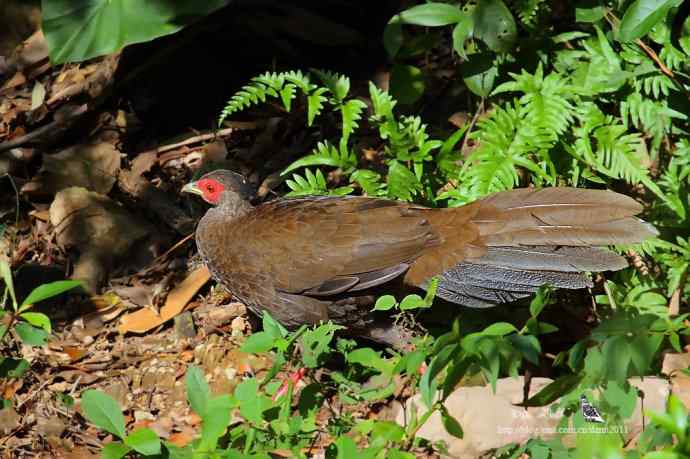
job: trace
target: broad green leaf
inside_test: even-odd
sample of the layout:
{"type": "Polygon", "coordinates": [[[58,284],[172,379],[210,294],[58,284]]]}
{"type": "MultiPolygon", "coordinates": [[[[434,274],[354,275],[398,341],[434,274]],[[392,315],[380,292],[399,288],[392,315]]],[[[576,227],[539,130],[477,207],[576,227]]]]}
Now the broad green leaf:
{"type": "Polygon", "coordinates": [[[16,359],[8,357],[0,357],[0,379],[9,378],[20,378],[26,371],[30,366],[28,361],[24,359],[16,359]]]}
{"type": "Polygon", "coordinates": [[[33,290],[24,300],[21,305],[20,309],[26,306],[35,304],[46,299],[50,298],[82,285],[80,281],[72,280],[65,280],[61,281],[57,281],[41,285],[33,290]]]}
{"type": "MultiPolygon", "coordinates": [[[[207,413],[202,418],[203,423],[201,437],[200,449],[205,450],[215,450],[218,440],[223,434],[230,423],[232,410],[235,405],[230,395],[226,394],[214,398],[209,401],[207,413]]],[[[259,400],[256,391],[253,398],[259,400]]]]}
{"type": "Polygon", "coordinates": [[[112,442],[105,445],[101,451],[101,455],[102,459],[119,459],[125,456],[131,451],[130,447],[121,442],[112,442]]]}
{"type": "Polygon", "coordinates": [[[338,437],[335,443],[337,450],[337,459],[352,459],[360,456],[356,443],[348,436],[343,435],[338,437]]]}
{"type": "Polygon", "coordinates": [[[187,398],[193,411],[202,417],[206,414],[208,408],[208,404],[211,394],[210,388],[202,371],[197,366],[189,366],[187,370],[186,379],[187,398]]]}
{"type": "Polygon", "coordinates": [[[444,405],[441,408],[441,416],[442,422],[447,432],[453,436],[460,439],[464,438],[464,433],[462,428],[460,424],[447,410],[444,405]]]}
{"type": "Polygon", "coordinates": [[[121,410],[117,402],[111,397],[103,392],[95,390],[89,389],[82,394],[81,401],[81,407],[84,415],[87,419],[98,427],[122,439],[126,437],[125,428],[125,421],[121,410]]]}
{"type": "Polygon", "coordinates": [[[473,16],[465,13],[464,12],[462,18],[454,27],[452,34],[453,48],[463,59],[467,60],[467,55],[464,46],[464,42],[473,34],[474,25],[473,16]]]}
{"type": "Polygon", "coordinates": [[[249,421],[255,424],[260,424],[262,420],[262,406],[260,401],[258,383],[255,378],[250,378],[243,381],[236,387],[234,395],[238,402],[240,407],[240,414],[249,421]]]}
{"type": "Polygon", "coordinates": [[[415,6],[404,11],[399,14],[400,22],[406,24],[410,24],[431,27],[443,26],[457,23],[463,19],[463,12],[459,7],[444,3],[428,3],[415,6]]]}
{"type": "Polygon", "coordinates": [[[483,0],[478,3],[473,12],[474,30],[474,36],[483,41],[492,50],[496,52],[506,52],[511,49],[515,41],[517,34],[517,30],[515,22],[511,12],[501,0],[483,0]]]}
{"type": "Polygon", "coordinates": [[[426,371],[422,377],[419,384],[420,392],[423,400],[427,407],[432,407],[434,400],[434,386],[432,383],[436,377],[448,364],[458,349],[458,345],[448,345],[441,350],[432,360],[426,371]]]}
{"type": "Polygon", "coordinates": [[[374,440],[378,438],[385,440],[385,442],[392,442],[396,443],[401,441],[406,433],[403,427],[396,423],[391,421],[376,421],[371,432],[371,436],[374,440]]]}
{"type": "Polygon", "coordinates": [[[677,396],[670,396],[667,405],[667,411],[674,423],[677,427],[677,431],[684,433],[682,434],[684,437],[688,424],[688,413],[683,404],[677,396]]]}
{"type": "Polygon", "coordinates": [[[139,453],[145,455],[155,455],[161,453],[161,444],[158,435],[152,430],[148,428],[139,428],[127,436],[124,441],[126,445],[127,445],[139,453]]]}
{"type": "Polygon", "coordinates": [[[205,15],[225,5],[228,0],[211,0],[200,2],[189,0],[179,0],[175,2],[124,0],[42,0],[42,27],[48,44],[51,61],[55,64],[85,60],[117,51],[127,45],[146,41],[176,32],[194,19],[205,15]]]}
{"type": "Polygon", "coordinates": [[[605,362],[607,362],[606,371],[606,377],[623,385],[628,376],[628,369],[632,360],[631,345],[623,336],[615,336],[606,340],[602,348],[602,352],[605,362]]]}
{"type": "Polygon", "coordinates": [[[539,365],[539,358],[541,351],[541,346],[539,341],[534,335],[524,335],[514,334],[506,337],[512,344],[525,358],[536,365],[539,365]]]}
{"type": "Polygon", "coordinates": [[[581,23],[594,23],[604,18],[606,11],[606,7],[596,0],[580,0],[575,7],[575,21],[581,23]]]}
{"type": "Polygon", "coordinates": [[[347,354],[347,361],[351,363],[356,363],[368,368],[373,368],[381,372],[385,372],[385,371],[389,365],[382,358],[379,353],[370,348],[359,348],[347,354]]]}
{"type": "Polygon", "coordinates": [[[403,299],[400,304],[400,310],[404,311],[406,310],[410,310],[424,308],[431,306],[426,303],[422,297],[416,294],[406,295],[403,299]]]}
{"type": "Polygon", "coordinates": [[[521,406],[534,407],[547,405],[573,390],[582,380],[584,376],[578,373],[562,377],[561,377],[546,386],[536,394],[525,402],[519,405],[521,406]]]}
{"type": "Polygon", "coordinates": [[[20,317],[33,326],[41,328],[47,333],[51,333],[51,326],[50,319],[46,315],[42,313],[28,312],[20,313],[20,317]]]}
{"type": "Polygon", "coordinates": [[[404,43],[404,37],[402,27],[399,16],[395,15],[386,26],[383,33],[383,41],[385,49],[390,57],[395,57],[404,43]]]}
{"type": "Polygon", "coordinates": [[[384,295],[380,297],[376,301],[373,311],[387,311],[393,308],[397,303],[395,297],[391,295],[384,295]]]}
{"type": "Polygon", "coordinates": [[[517,332],[516,326],[506,322],[498,322],[489,326],[479,333],[486,336],[502,336],[506,335],[510,333],[517,332]]]}
{"type": "Polygon", "coordinates": [[[42,346],[46,344],[46,340],[49,334],[42,329],[33,326],[25,322],[20,322],[15,325],[14,329],[17,333],[24,344],[35,346],[42,346]]]}
{"type": "Polygon", "coordinates": [[[635,0],[627,9],[622,18],[619,29],[619,39],[624,42],[630,42],[642,37],[648,33],[656,24],[663,20],[671,7],[674,6],[675,0],[635,0]]]}
{"type": "Polygon", "coordinates": [[[498,70],[494,63],[494,55],[490,53],[477,53],[468,55],[468,60],[460,65],[460,73],[467,87],[476,95],[482,97],[488,97],[494,86],[494,82],[498,74],[498,70]]]}
{"type": "Polygon", "coordinates": [[[272,349],[274,345],[275,339],[272,335],[267,332],[258,332],[251,335],[240,348],[242,352],[255,354],[258,353],[263,353],[268,351],[272,349]]]}
{"type": "Polygon", "coordinates": [[[265,310],[262,315],[262,323],[263,331],[269,334],[276,339],[287,336],[288,332],[283,325],[278,322],[265,310]]]}
{"type": "Polygon", "coordinates": [[[387,451],[387,459],[416,459],[416,456],[414,454],[394,448],[387,451]]]}
{"type": "Polygon", "coordinates": [[[397,64],[392,67],[390,78],[390,93],[400,104],[411,105],[418,101],[424,93],[425,87],[424,78],[421,70],[417,67],[410,65],[397,64]]]}

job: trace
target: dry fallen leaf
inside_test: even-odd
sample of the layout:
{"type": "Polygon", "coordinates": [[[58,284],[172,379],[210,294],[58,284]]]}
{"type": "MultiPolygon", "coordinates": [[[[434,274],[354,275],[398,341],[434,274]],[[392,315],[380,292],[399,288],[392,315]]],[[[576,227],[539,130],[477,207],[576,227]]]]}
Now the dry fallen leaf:
{"type": "Polygon", "coordinates": [[[182,448],[189,444],[195,438],[187,432],[176,432],[169,436],[168,442],[178,447],[182,448]]]}
{"type": "Polygon", "coordinates": [[[152,309],[148,307],[122,317],[118,330],[122,334],[129,332],[143,333],[156,327],[171,319],[181,312],[195,294],[210,278],[210,273],[206,267],[199,267],[187,276],[183,282],[170,292],[163,307],[160,310],[160,314],[157,315],[152,309]]]}

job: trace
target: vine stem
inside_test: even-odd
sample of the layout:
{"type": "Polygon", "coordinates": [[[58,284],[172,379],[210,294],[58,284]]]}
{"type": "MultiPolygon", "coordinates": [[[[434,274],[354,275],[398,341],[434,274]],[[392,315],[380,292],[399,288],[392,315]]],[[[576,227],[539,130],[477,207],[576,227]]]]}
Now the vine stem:
{"type": "Polygon", "coordinates": [[[466,133],[465,134],[461,148],[460,153],[464,155],[464,152],[467,146],[468,141],[471,133],[481,113],[485,112],[484,111],[485,98],[482,97],[472,118],[466,133]]]}

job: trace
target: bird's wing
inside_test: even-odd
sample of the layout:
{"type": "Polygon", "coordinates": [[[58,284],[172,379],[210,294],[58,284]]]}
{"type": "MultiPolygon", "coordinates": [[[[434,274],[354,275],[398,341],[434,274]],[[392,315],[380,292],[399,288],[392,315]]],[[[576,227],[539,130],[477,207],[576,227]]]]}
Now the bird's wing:
{"type": "Polygon", "coordinates": [[[326,197],[277,201],[263,205],[245,219],[242,232],[251,238],[257,263],[261,263],[273,279],[277,290],[294,293],[301,292],[313,295],[328,295],[365,288],[383,283],[403,273],[425,248],[438,243],[438,238],[425,216],[429,210],[394,201],[364,197],[330,198],[326,197]]]}
{"type": "Polygon", "coordinates": [[[271,292],[301,293],[316,296],[324,296],[362,289],[381,284],[405,272],[411,263],[420,256],[424,249],[439,244],[438,236],[428,221],[429,209],[389,200],[361,197],[312,197],[274,201],[261,205],[245,216],[225,222],[217,209],[212,209],[197,232],[197,241],[213,273],[241,298],[248,299],[248,295],[261,296],[260,301],[270,301],[271,292]]]}

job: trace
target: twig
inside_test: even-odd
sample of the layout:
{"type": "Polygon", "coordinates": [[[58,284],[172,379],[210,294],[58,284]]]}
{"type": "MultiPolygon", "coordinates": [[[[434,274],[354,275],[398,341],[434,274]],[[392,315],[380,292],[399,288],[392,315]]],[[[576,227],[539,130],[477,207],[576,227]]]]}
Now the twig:
{"type": "Polygon", "coordinates": [[[463,156],[472,130],[477,121],[479,116],[484,110],[484,104],[485,100],[483,96],[480,102],[475,113],[472,118],[469,125],[464,137],[460,152],[463,156]]]}
{"type": "Polygon", "coordinates": [[[229,135],[237,129],[233,127],[223,129],[213,132],[205,134],[196,135],[179,142],[158,147],[148,151],[154,151],[157,153],[161,153],[179,148],[180,147],[196,143],[202,142],[229,135]]]}
{"type": "Polygon", "coordinates": [[[90,109],[87,103],[74,108],[59,119],[57,119],[28,133],[24,135],[8,141],[0,143],[0,152],[6,151],[15,148],[36,142],[42,137],[48,133],[65,127],[77,118],[85,114],[90,109]]]}
{"type": "MultiPolygon", "coordinates": [[[[690,93],[682,83],[677,78],[673,71],[667,67],[663,61],[659,57],[656,52],[639,38],[634,41],[654,62],[662,73],[667,76],[673,81],[680,91],[684,93],[686,97],[690,100],[690,93]]],[[[604,16],[611,26],[613,28],[617,29],[621,20],[610,11],[609,9],[604,16]]]]}

